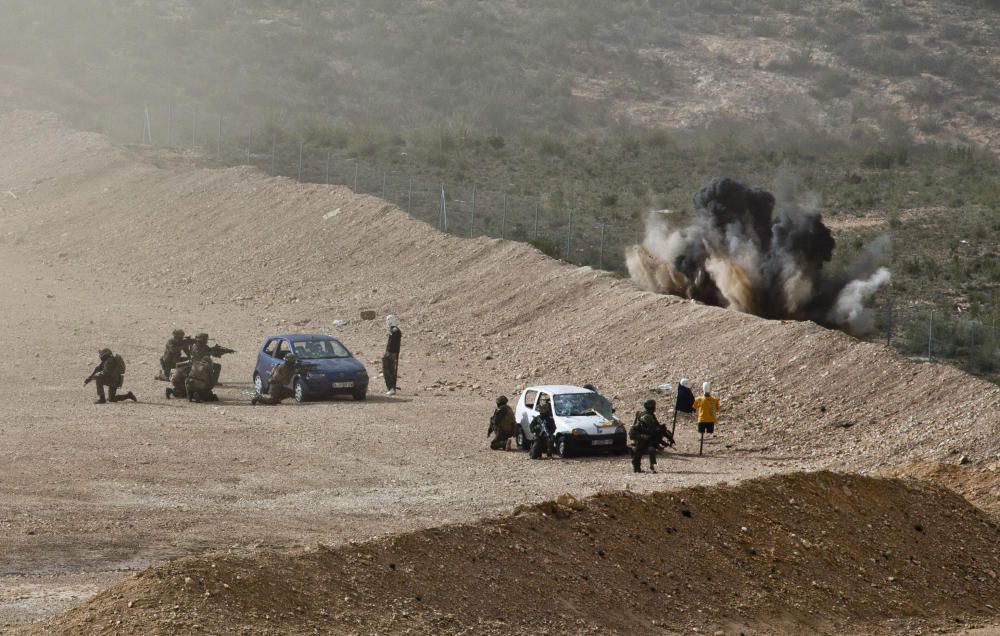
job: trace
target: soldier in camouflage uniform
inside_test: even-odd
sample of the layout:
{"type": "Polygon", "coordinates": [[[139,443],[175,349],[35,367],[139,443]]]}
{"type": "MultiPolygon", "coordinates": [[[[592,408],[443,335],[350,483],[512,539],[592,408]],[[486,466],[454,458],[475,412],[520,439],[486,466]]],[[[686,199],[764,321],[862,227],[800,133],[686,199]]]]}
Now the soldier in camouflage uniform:
{"type": "Polygon", "coordinates": [[[95,381],[98,397],[95,404],[103,404],[107,402],[117,402],[127,400],[137,401],[135,395],[130,391],[123,396],[118,396],[117,391],[122,387],[125,368],[124,361],[120,355],[114,355],[110,349],[104,348],[98,351],[100,362],[95,368],[89,377],[85,379],[84,386],[95,381]],[[104,392],[107,387],[107,398],[104,392]]]}
{"type": "MultiPolygon", "coordinates": [[[[234,350],[222,347],[218,344],[210,346],[208,343],[209,337],[207,333],[199,333],[195,338],[193,346],[191,347],[190,356],[190,360],[200,360],[206,356],[217,357],[230,353],[234,353],[234,350]]],[[[213,387],[218,385],[221,372],[221,364],[216,362],[212,362],[213,375],[212,380],[213,387]]]]}
{"type": "Polygon", "coordinates": [[[267,383],[267,397],[258,392],[254,393],[250,402],[255,405],[259,403],[269,405],[277,405],[283,400],[293,396],[293,391],[287,387],[296,373],[302,368],[297,363],[297,357],[291,353],[287,353],[284,357],[283,362],[275,364],[270,371],[270,376],[267,383]]]}
{"type": "Polygon", "coordinates": [[[496,437],[490,442],[490,448],[494,450],[501,450],[509,448],[511,439],[517,434],[517,425],[514,413],[509,404],[506,396],[499,396],[496,400],[497,407],[490,419],[490,423],[487,436],[496,433],[496,437]]]}
{"type": "Polygon", "coordinates": [[[159,380],[169,381],[173,370],[181,360],[190,359],[191,340],[185,337],[185,332],[181,329],[177,329],[173,331],[172,336],[166,343],[164,354],[160,357],[161,370],[161,374],[155,378],[159,380]]]}
{"type": "Polygon", "coordinates": [[[187,380],[192,367],[192,360],[186,360],[178,364],[171,378],[172,388],[167,388],[165,391],[166,398],[182,398],[187,397],[186,386],[187,380]]]}
{"type": "Polygon", "coordinates": [[[648,400],[643,404],[644,410],[636,414],[635,420],[629,432],[630,437],[634,443],[632,458],[632,464],[634,472],[639,473],[643,472],[641,466],[642,456],[648,452],[649,458],[650,472],[655,473],[657,443],[660,439],[660,425],[655,415],[656,404],[655,400],[648,400]]]}
{"type": "Polygon", "coordinates": [[[185,393],[189,400],[194,402],[213,401],[218,401],[218,396],[211,390],[215,387],[213,362],[210,356],[206,355],[199,359],[193,360],[184,385],[185,393]]]}
{"type": "Polygon", "coordinates": [[[529,427],[534,437],[529,453],[530,459],[540,459],[544,451],[551,460],[553,456],[556,426],[550,402],[545,399],[541,399],[538,406],[538,414],[532,420],[529,427]]]}

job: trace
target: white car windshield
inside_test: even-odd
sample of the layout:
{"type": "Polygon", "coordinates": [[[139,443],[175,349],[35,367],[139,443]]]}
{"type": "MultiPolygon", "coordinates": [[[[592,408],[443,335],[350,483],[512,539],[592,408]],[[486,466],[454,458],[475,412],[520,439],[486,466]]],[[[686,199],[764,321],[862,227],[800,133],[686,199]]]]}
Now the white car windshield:
{"type": "Polygon", "coordinates": [[[554,415],[559,416],[576,416],[599,415],[609,420],[612,418],[612,405],[607,399],[596,393],[578,393],[574,394],[558,394],[554,396],[554,415]]]}
{"type": "Polygon", "coordinates": [[[320,340],[293,342],[294,353],[301,359],[321,359],[344,358],[351,356],[344,346],[336,340],[329,339],[327,340],[320,340]]]}

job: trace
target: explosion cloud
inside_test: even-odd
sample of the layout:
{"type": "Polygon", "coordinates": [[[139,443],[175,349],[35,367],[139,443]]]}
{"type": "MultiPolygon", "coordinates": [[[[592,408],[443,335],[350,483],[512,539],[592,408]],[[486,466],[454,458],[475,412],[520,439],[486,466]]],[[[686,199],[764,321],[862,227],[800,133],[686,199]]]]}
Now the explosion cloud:
{"type": "Polygon", "coordinates": [[[651,214],[643,244],[627,249],[627,266],[634,281],[647,290],[672,294],[772,319],[811,320],[820,324],[858,334],[871,329],[874,319],[866,304],[890,278],[889,270],[878,266],[890,246],[886,236],[865,247],[859,258],[843,274],[829,274],[823,270],[834,254],[835,241],[822,219],[815,202],[801,203],[787,177],[779,177],[779,189],[784,190],[780,203],[772,193],[720,176],[707,184],[694,194],[695,218],[687,227],[673,228],[661,214],[651,214]]]}

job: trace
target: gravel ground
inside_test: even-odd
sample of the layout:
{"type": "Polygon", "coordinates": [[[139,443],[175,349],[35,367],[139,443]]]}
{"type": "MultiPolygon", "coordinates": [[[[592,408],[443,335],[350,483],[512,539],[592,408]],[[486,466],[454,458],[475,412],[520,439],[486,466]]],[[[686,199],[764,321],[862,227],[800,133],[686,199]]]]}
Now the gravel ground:
{"type": "Polygon", "coordinates": [[[214,551],[331,544],[494,515],[567,492],[580,497],[601,490],[648,490],[740,480],[775,472],[822,467],[867,471],[914,459],[992,463],[1000,450],[1000,390],[946,366],[909,363],[890,351],[806,324],[772,322],[636,290],[631,283],[603,273],[556,263],[523,244],[445,236],[382,202],[339,188],[295,183],[242,168],[208,171],[179,156],[112,147],[100,136],[69,131],[50,115],[22,112],[0,115],[0,326],[0,343],[12,354],[3,376],[7,397],[0,429],[0,626],[58,612],[116,578],[165,559],[214,551]],[[631,475],[623,457],[529,462],[523,453],[490,452],[484,434],[495,394],[515,395],[524,384],[592,382],[630,414],[657,384],[683,377],[714,380],[723,401],[723,421],[704,458],[692,456],[696,441],[689,426],[681,428],[679,453],[664,461],[659,475],[631,475]],[[374,373],[386,337],[380,323],[355,320],[362,308],[400,315],[404,338],[400,396],[254,409],[247,400],[255,349],[267,333],[316,330],[340,336],[374,373]],[[220,404],[198,405],[164,399],[165,384],[153,380],[164,341],[175,327],[206,332],[239,353],[224,358],[220,404]],[[81,386],[101,346],[110,346],[128,360],[127,384],[140,402],[94,406],[92,389],[81,386]]]}

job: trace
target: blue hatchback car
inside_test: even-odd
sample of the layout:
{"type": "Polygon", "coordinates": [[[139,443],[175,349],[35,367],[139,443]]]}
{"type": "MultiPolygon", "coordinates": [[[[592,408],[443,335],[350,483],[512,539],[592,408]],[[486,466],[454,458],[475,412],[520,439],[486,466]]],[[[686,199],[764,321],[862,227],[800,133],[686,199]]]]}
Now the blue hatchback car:
{"type": "Polygon", "coordinates": [[[294,353],[300,361],[308,364],[310,368],[294,376],[287,388],[291,389],[297,402],[303,402],[311,398],[328,397],[339,395],[351,395],[356,400],[366,399],[369,378],[366,369],[348,350],[341,342],[327,335],[313,334],[286,334],[266,338],[259,350],[253,377],[254,384],[258,391],[266,391],[271,369],[283,360],[286,354],[294,353]]]}

